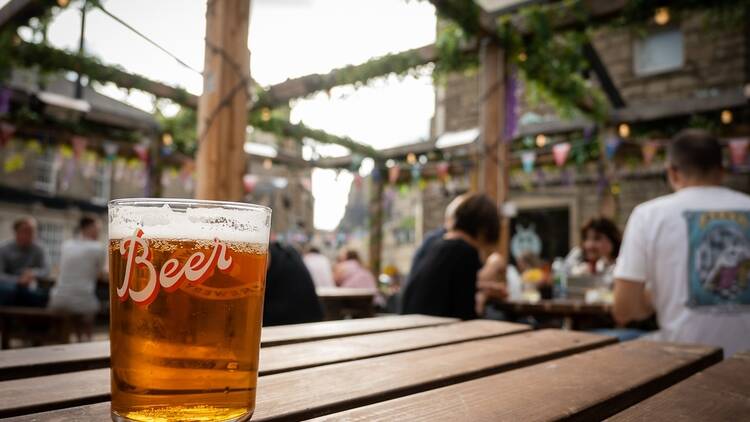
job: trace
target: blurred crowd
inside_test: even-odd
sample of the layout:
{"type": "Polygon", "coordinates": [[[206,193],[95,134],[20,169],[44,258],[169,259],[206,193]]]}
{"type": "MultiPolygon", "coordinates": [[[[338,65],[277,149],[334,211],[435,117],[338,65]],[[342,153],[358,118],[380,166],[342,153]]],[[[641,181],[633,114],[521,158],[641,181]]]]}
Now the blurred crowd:
{"type": "MultiPolygon", "coordinates": [[[[604,216],[589,219],[580,230],[580,243],[565,256],[544,260],[539,245],[517,246],[504,255],[500,253],[501,216],[496,203],[484,194],[459,195],[446,208],[443,226],[427,234],[413,256],[411,268],[404,281],[394,267],[387,267],[377,278],[362,261],[356,249],[341,249],[333,263],[316,245],[309,245],[302,251],[276,240],[270,243],[263,325],[290,324],[322,320],[323,310],[316,294],[326,289],[354,289],[371,291],[378,311],[425,314],[466,319],[484,317],[502,319],[506,317],[496,306],[506,301],[536,301],[554,298],[574,298],[588,302],[611,303],[617,331],[651,319],[654,339],[710,344],[723,347],[727,356],[750,347],[750,196],[722,186],[723,165],[721,147],[716,137],[702,130],[687,130],[677,134],[669,145],[666,173],[674,193],[644,203],[633,209],[623,235],[615,222],[604,216]]],[[[0,306],[32,306],[83,314],[79,337],[90,337],[93,317],[101,308],[94,289],[98,280],[106,279],[106,249],[100,238],[101,224],[95,217],[84,216],[79,223],[76,237],[63,243],[59,273],[51,281],[48,256],[36,240],[36,221],[29,216],[13,223],[14,238],[0,244],[0,306]]]]}

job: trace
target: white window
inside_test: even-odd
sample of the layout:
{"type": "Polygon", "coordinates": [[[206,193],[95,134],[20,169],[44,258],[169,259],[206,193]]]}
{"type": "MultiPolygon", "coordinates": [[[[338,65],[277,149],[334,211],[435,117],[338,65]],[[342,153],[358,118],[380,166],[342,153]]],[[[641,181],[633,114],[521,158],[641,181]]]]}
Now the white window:
{"type": "Polygon", "coordinates": [[[43,246],[49,254],[51,266],[57,266],[60,259],[64,232],[64,228],[62,224],[53,222],[39,222],[38,227],[38,237],[43,246]]]}
{"type": "Polygon", "coordinates": [[[106,204],[110,199],[112,171],[111,164],[107,161],[102,160],[97,163],[95,177],[94,175],[95,193],[92,202],[100,204],[106,204]]]}
{"type": "Polygon", "coordinates": [[[636,75],[641,76],[651,75],[675,70],[683,67],[684,63],[684,45],[682,32],[678,29],[671,29],[652,33],[642,38],[636,39],[634,45],[634,71],[636,75]]]}
{"type": "Polygon", "coordinates": [[[57,182],[56,156],[54,148],[45,148],[36,161],[35,171],[34,188],[49,194],[54,194],[56,190],[57,182]]]}

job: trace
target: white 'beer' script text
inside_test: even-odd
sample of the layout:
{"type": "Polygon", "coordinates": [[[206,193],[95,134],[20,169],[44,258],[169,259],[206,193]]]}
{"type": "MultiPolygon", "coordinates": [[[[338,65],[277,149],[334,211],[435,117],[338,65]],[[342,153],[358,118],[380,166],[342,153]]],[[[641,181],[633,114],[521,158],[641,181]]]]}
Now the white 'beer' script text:
{"type": "Polygon", "coordinates": [[[227,245],[214,238],[211,254],[206,259],[206,254],[200,251],[193,253],[183,264],[175,258],[168,259],[157,272],[151,260],[151,253],[149,247],[148,240],[142,238],[143,232],[139,227],[132,236],[122,239],[119,250],[121,255],[127,255],[125,273],[123,283],[116,289],[119,300],[124,302],[128,296],[137,304],[146,305],[150,303],[156,298],[160,286],[168,292],[175,291],[186,281],[194,285],[202,283],[213,274],[215,268],[225,271],[231,268],[232,258],[227,256],[228,250],[227,245]],[[148,274],[146,287],[137,291],[130,288],[130,281],[137,265],[144,267],[148,274]],[[136,255],[137,246],[141,247],[140,253],[136,255]]]}

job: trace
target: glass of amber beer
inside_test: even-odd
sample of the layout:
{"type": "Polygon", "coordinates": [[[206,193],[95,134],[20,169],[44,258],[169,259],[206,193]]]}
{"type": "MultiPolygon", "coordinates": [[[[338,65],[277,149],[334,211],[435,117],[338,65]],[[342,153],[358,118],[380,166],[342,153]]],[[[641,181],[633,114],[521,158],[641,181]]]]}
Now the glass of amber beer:
{"type": "Polygon", "coordinates": [[[116,421],[196,420],[227,421],[248,420],[253,413],[255,404],[261,325],[271,214],[270,208],[248,204],[210,201],[153,199],[112,200],[109,205],[109,240],[111,371],[112,419],[116,421]]]}

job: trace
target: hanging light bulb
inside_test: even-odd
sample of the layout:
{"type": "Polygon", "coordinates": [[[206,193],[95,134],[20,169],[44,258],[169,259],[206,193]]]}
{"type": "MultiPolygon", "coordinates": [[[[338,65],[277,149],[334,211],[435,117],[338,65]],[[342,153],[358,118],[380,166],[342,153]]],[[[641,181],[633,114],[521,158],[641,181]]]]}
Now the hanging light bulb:
{"type": "Polygon", "coordinates": [[[273,163],[271,159],[270,158],[266,158],[265,160],[264,158],[262,165],[265,170],[269,170],[273,167],[273,163]]]}
{"type": "Polygon", "coordinates": [[[409,164],[412,165],[416,164],[417,160],[417,159],[416,155],[412,152],[410,152],[409,154],[408,152],[406,159],[409,164]]]}
{"type": "Polygon", "coordinates": [[[69,2],[69,0],[57,0],[57,2],[58,6],[64,8],[68,6],[69,2]]]}
{"type": "Polygon", "coordinates": [[[542,134],[540,134],[536,136],[535,142],[537,147],[541,148],[545,146],[547,142],[546,136],[542,134]]]}
{"type": "Polygon", "coordinates": [[[395,165],[395,161],[392,159],[388,159],[386,162],[386,167],[389,168],[394,167],[395,165]]]}
{"type": "Polygon", "coordinates": [[[660,7],[655,10],[654,18],[654,22],[658,25],[662,26],[667,24],[670,20],[670,12],[668,7],[660,7]]]}
{"type": "Polygon", "coordinates": [[[418,160],[420,164],[425,165],[428,161],[428,157],[425,155],[423,154],[419,156],[418,160]]]}
{"type": "Polygon", "coordinates": [[[722,123],[726,125],[731,124],[733,120],[733,115],[731,111],[729,110],[722,110],[720,118],[722,123]]]}
{"type": "Polygon", "coordinates": [[[527,59],[528,58],[526,53],[522,51],[518,54],[518,58],[519,62],[525,62],[527,59]]]}
{"type": "Polygon", "coordinates": [[[269,121],[271,118],[271,113],[269,109],[267,108],[263,108],[261,111],[261,120],[265,122],[269,121]]]}
{"type": "Polygon", "coordinates": [[[173,138],[171,134],[169,133],[165,133],[162,135],[162,139],[163,145],[167,146],[171,146],[173,143],[173,138]]]}
{"type": "Polygon", "coordinates": [[[625,123],[621,123],[618,127],[618,133],[620,137],[624,139],[629,137],[630,135],[630,129],[629,125],[625,123]]]}

